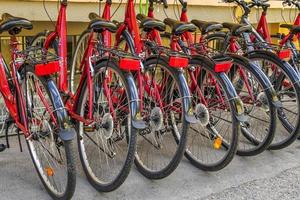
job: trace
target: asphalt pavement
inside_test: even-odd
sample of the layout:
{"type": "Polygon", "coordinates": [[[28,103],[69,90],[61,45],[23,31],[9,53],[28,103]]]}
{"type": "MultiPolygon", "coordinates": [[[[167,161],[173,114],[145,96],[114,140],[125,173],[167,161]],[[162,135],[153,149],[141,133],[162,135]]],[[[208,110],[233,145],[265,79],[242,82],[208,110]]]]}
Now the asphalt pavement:
{"type": "MultiPolygon", "coordinates": [[[[157,181],[152,181],[147,179],[140,175],[134,166],[125,183],[116,191],[109,193],[100,193],[94,190],[85,179],[79,164],[78,167],[78,175],[76,192],[73,199],[78,200],[104,200],[108,199],[113,200],[166,200],[182,200],[215,199],[222,200],[262,199],[266,200],[273,199],[300,199],[300,141],[298,141],[286,149],[278,151],[267,151],[255,157],[240,157],[236,156],[233,162],[226,168],[221,171],[213,173],[204,172],[195,168],[184,158],[178,168],[172,175],[165,179],[157,181]]],[[[20,153],[16,139],[12,139],[12,148],[0,154],[0,200],[46,200],[50,199],[39,180],[25,146],[25,152],[20,153]]]]}

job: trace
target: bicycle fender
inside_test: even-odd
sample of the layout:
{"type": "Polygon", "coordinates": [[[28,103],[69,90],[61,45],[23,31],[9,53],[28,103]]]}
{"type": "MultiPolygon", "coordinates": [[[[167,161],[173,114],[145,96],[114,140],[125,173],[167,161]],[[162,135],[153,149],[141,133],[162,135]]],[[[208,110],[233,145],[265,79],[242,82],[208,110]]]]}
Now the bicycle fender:
{"type": "Polygon", "coordinates": [[[282,70],[286,72],[286,73],[290,73],[293,79],[294,79],[294,83],[300,82],[300,76],[291,64],[286,61],[282,60],[274,53],[270,51],[262,50],[255,50],[246,54],[246,56],[249,55],[262,53],[268,56],[274,58],[272,59],[276,59],[277,62],[281,62],[282,64],[282,70]]]}
{"type": "Polygon", "coordinates": [[[135,82],[131,73],[127,72],[128,73],[125,73],[126,80],[127,80],[130,92],[130,105],[132,126],[137,129],[144,129],[146,128],[146,124],[142,119],[141,113],[140,110],[140,100],[138,94],[138,93],[135,82]]]}
{"type": "Polygon", "coordinates": [[[229,101],[232,103],[235,109],[234,110],[234,114],[236,119],[240,122],[246,122],[248,119],[248,117],[244,115],[244,111],[240,111],[243,110],[243,103],[239,96],[238,95],[234,87],[226,74],[227,73],[221,72],[223,73],[219,73],[222,82],[225,87],[224,88],[227,92],[229,101]]]}
{"type": "Polygon", "coordinates": [[[285,68],[286,69],[282,69],[285,70],[291,74],[294,81],[293,84],[299,83],[300,81],[300,75],[289,62],[285,61],[282,61],[285,68]]]}
{"type": "Polygon", "coordinates": [[[61,129],[59,132],[59,136],[61,140],[66,141],[70,141],[74,139],[75,139],[76,133],[75,129],[73,128],[69,128],[65,129],[61,129]]]}
{"type": "Polygon", "coordinates": [[[55,112],[58,118],[58,124],[60,129],[59,132],[59,137],[64,141],[68,141],[74,139],[76,135],[75,130],[72,128],[70,128],[69,123],[68,115],[65,108],[63,103],[59,92],[53,80],[49,79],[47,80],[47,84],[49,91],[52,103],[54,108],[54,112],[55,112]]]}
{"type": "Polygon", "coordinates": [[[183,90],[182,92],[183,96],[182,99],[183,97],[184,106],[185,120],[190,123],[195,124],[198,122],[198,121],[195,116],[194,113],[191,100],[191,96],[189,88],[183,73],[181,72],[179,73],[178,74],[178,78],[180,83],[183,90]]]}
{"type": "MultiPolygon", "coordinates": [[[[178,78],[181,85],[182,90],[182,95],[184,106],[185,120],[189,123],[194,124],[198,122],[194,114],[193,108],[191,100],[191,96],[189,88],[185,77],[181,69],[175,69],[170,67],[171,69],[176,71],[177,75],[177,79],[178,78]]],[[[166,62],[166,64],[169,64],[169,58],[166,56],[158,55],[160,56],[154,55],[149,58],[158,57],[166,62]]]]}

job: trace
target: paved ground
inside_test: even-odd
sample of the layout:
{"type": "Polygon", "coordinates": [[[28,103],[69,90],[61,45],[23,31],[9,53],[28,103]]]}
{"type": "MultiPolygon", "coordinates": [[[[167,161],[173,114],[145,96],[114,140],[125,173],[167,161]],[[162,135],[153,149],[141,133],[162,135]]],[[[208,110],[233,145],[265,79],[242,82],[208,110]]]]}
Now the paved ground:
{"type": "MultiPolygon", "coordinates": [[[[189,162],[184,159],[178,169],[169,177],[160,181],[150,181],[140,175],[134,167],[125,184],[115,192],[104,194],[99,193],[89,186],[89,185],[80,171],[76,192],[74,199],[79,200],[114,199],[112,200],[125,199],[131,200],[150,199],[166,199],[170,200],[181,199],[191,200],[206,199],[219,199],[217,200],[229,199],[299,199],[300,195],[300,141],[297,141],[294,145],[281,151],[271,152],[266,152],[256,157],[246,158],[236,157],[229,167],[219,172],[213,173],[205,173],[193,167],[189,162]]],[[[0,154],[0,199],[11,200],[46,200],[50,199],[44,190],[35,172],[29,156],[27,152],[23,153],[19,153],[16,142],[14,147],[0,154]]]]}

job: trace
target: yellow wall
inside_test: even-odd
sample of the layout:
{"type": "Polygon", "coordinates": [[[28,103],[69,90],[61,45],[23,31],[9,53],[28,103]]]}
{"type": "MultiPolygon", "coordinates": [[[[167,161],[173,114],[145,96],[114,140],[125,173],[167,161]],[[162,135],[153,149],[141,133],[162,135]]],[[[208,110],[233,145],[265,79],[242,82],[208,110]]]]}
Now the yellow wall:
{"type": "MultiPolygon", "coordinates": [[[[19,35],[33,35],[46,29],[53,29],[52,23],[50,22],[49,18],[44,10],[42,0],[0,0],[1,11],[0,14],[6,12],[10,13],[14,15],[27,18],[33,21],[34,26],[34,30],[30,31],[24,31],[19,35]]],[[[197,19],[223,22],[225,21],[230,22],[234,21],[233,14],[232,15],[234,4],[219,3],[221,0],[187,0],[189,6],[188,13],[190,19],[197,19]]],[[[87,27],[89,19],[87,15],[91,12],[98,12],[98,0],[69,0],[67,15],[68,23],[68,35],[78,35],[87,27]]],[[[286,9],[282,10],[281,1],[270,1],[271,7],[268,13],[268,21],[273,34],[280,30],[278,25],[283,22],[281,15],[281,11],[287,20],[288,19],[290,9],[286,9]]],[[[57,0],[47,0],[45,5],[49,14],[54,21],[56,20],[57,12],[57,0]]],[[[114,20],[122,21],[124,17],[124,12],[125,4],[123,3],[118,11],[113,18],[114,20]]],[[[156,17],[162,20],[166,17],[161,6],[156,8],[156,17]]],[[[171,3],[168,9],[166,11],[168,16],[174,18],[174,7],[171,3]]],[[[253,24],[257,23],[257,13],[254,9],[250,18],[250,20],[253,24]]],[[[112,11],[116,9],[120,0],[113,0],[112,11]]],[[[294,9],[292,14],[296,13],[294,9]]],[[[173,0],[168,1],[173,3],[173,0]]],[[[126,0],[122,1],[126,3],[126,0]]]]}
{"type": "MultiPolygon", "coordinates": [[[[19,36],[32,36],[39,32],[46,30],[50,30],[54,29],[54,24],[49,19],[44,9],[43,0],[0,0],[0,14],[7,12],[13,15],[23,17],[33,21],[34,29],[30,31],[23,31],[19,36]]],[[[219,3],[221,0],[187,0],[189,6],[188,11],[189,19],[196,19],[223,22],[234,22],[233,11],[234,4],[219,3]]],[[[68,35],[79,35],[88,25],[89,20],[87,15],[91,12],[99,12],[98,0],[69,0],[68,11],[67,9],[68,31],[68,35]]],[[[278,32],[287,31],[279,28],[279,24],[283,22],[281,15],[282,14],[288,22],[289,16],[292,10],[292,16],[298,13],[296,10],[286,9],[282,9],[281,1],[273,1],[268,2],[272,5],[268,12],[268,20],[272,35],[278,32]]],[[[55,21],[58,13],[57,0],[46,0],[45,6],[52,20],[55,21]]],[[[7,35],[7,33],[3,33],[0,40],[2,53],[9,59],[9,49],[8,45],[9,43],[8,38],[2,37],[7,35]]],[[[113,18],[115,20],[122,21],[124,17],[125,4],[123,3],[113,18]]],[[[162,6],[157,6],[155,12],[157,18],[162,20],[166,17],[162,6]]],[[[166,11],[168,17],[175,18],[174,11],[174,5],[170,4],[168,9],[166,11]]],[[[254,9],[250,17],[250,21],[254,24],[256,24],[258,20],[256,10],[254,9]]],[[[112,12],[118,7],[120,0],[113,0],[112,12]]],[[[169,0],[169,2],[174,2],[173,0],[169,0]]],[[[102,9],[104,5],[102,2],[102,9]]],[[[138,5],[137,7],[136,6],[138,12],[138,5]]]]}

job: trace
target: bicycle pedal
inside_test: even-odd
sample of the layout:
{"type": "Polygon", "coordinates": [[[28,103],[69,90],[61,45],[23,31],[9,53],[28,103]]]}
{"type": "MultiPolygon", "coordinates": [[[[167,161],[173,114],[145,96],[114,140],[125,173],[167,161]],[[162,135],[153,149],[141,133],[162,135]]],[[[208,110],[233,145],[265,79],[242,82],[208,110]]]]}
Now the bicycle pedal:
{"type": "Polygon", "coordinates": [[[0,152],[2,152],[6,149],[6,145],[2,144],[0,144],[0,152]]]}

